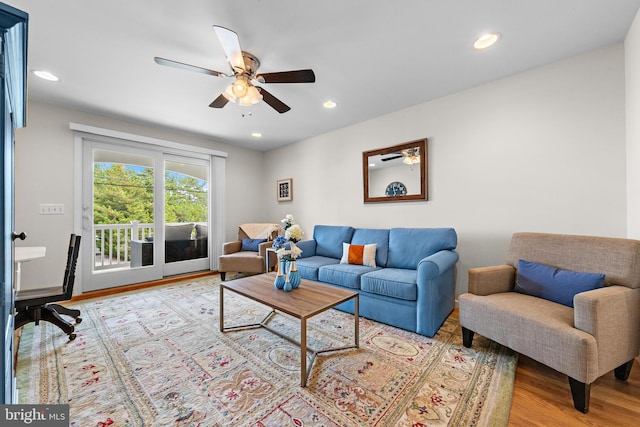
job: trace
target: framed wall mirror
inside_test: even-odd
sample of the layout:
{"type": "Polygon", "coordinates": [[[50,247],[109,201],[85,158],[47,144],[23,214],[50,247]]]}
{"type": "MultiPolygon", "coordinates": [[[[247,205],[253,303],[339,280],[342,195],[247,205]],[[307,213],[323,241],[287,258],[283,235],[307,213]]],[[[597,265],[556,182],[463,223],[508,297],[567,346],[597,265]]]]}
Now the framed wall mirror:
{"type": "Polygon", "coordinates": [[[363,152],[363,167],[364,203],[377,202],[393,202],[404,201],[427,200],[427,138],[389,147],[363,152]]]}

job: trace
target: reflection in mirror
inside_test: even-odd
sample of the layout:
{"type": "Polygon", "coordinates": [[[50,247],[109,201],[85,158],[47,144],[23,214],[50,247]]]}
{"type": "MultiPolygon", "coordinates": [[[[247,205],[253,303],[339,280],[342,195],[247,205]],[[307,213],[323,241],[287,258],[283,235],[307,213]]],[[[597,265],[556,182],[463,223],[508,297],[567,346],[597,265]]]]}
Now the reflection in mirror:
{"type": "Polygon", "coordinates": [[[427,139],[423,139],[385,148],[363,152],[363,168],[364,202],[388,202],[418,200],[426,200],[427,139]]]}

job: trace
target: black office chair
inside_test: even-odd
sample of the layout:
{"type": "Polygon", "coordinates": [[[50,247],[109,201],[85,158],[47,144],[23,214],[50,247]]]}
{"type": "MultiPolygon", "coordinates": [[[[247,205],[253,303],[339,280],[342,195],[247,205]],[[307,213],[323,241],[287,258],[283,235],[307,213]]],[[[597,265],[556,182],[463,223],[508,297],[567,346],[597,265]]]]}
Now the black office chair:
{"type": "Polygon", "coordinates": [[[15,303],[16,313],[14,321],[15,330],[33,321],[37,326],[41,320],[49,322],[59,327],[69,336],[69,341],[76,338],[74,325],[61,317],[61,315],[69,316],[75,319],[76,325],[82,321],[80,310],[66,308],[54,302],[69,301],[72,296],[77,260],[79,253],[81,237],[71,233],[65,272],[62,286],[37,289],[21,290],[17,292],[15,303]]]}

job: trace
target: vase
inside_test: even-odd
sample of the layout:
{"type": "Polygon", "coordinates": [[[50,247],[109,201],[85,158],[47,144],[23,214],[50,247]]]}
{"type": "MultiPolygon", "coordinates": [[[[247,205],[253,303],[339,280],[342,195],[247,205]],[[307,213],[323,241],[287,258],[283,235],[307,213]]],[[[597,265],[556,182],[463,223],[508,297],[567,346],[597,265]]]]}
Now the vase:
{"type": "Polygon", "coordinates": [[[297,269],[296,261],[294,260],[295,261],[291,261],[290,265],[289,276],[289,280],[293,289],[295,289],[299,287],[301,282],[301,278],[299,273],[297,269]]]}
{"type": "Polygon", "coordinates": [[[292,286],[288,275],[285,275],[285,282],[283,288],[283,289],[285,292],[289,292],[292,290],[292,286]]]}
{"type": "Polygon", "coordinates": [[[274,281],[274,285],[276,289],[283,289],[286,281],[285,279],[286,263],[285,261],[281,261],[280,267],[278,270],[276,277],[274,281]]]}

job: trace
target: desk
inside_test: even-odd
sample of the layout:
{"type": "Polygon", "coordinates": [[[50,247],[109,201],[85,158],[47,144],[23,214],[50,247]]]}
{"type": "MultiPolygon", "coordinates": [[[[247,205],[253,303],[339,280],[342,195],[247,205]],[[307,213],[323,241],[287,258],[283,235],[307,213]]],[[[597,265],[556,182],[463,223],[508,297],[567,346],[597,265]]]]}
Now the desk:
{"type": "Polygon", "coordinates": [[[14,286],[16,290],[20,290],[21,268],[22,263],[35,259],[45,257],[46,253],[46,247],[15,247],[14,249],[15,275],[15,279],[14,286]]]}

